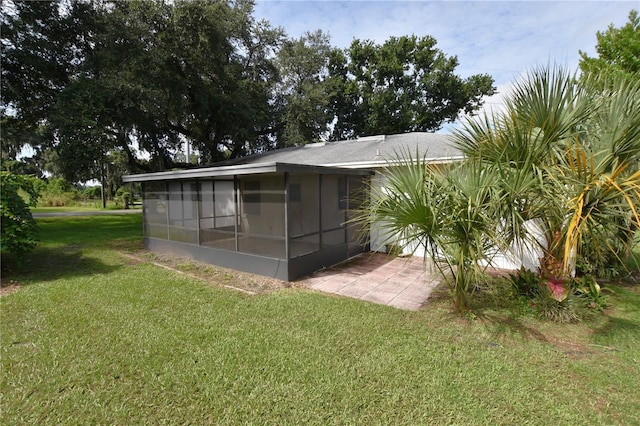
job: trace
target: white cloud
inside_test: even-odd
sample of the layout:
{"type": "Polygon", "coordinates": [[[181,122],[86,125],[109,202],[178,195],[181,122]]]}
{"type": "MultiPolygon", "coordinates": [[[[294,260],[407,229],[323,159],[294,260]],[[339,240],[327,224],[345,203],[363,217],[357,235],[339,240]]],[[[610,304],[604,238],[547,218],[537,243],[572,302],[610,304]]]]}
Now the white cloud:
{"type": "Polygon", "coordinates": [[[438,40],[438,45],[445,53],[458,55],[463,69],[495,69],[519,72],[525,64],[546,62],[551,59],[578,61],[578,50],[593,52],[596,31],[605,30],[610,23],[619,26],[626,22],[628,13],[638,3],[634,1],[612,2],[528,1],[524,2],[482,1],[438,1],[434,2],[412,1],[283,1],[257,0],[254,16],[268,19],[273,25],[281,26],[294,38],[306,32],[321,29],[329,33],[335,46],[346,48],[354,38],[369,39],[382,43],[391,36],[414,34],[419,36],[432,35],[438,40]]]}
{"type": "Polygon", "coordinates": [[[510,83],[527,70],[537,66],[554,63],[576,69],[580,58],[579,50],[595,56],[596,32],[606,30],[610,23],[617,27],[626,24],[629,11],[634,8],[639,9],[637,1],[367,1],[287,1],[257,0],[254,16],[266,19],[276,26],[282,26],[290,36],[297,37],[308,31],[320,29],[330,34],[333,46],[347,48],[354,38],[369,39],[381,44],[390,37],[403,35],[432,36],[438,41],[437,47],[448,55],[457,55],[459,62],[458,73],[463,76],[481,73],[491,74],[501,93],[487,100],[487,106],[499,104],[510,83]]]}

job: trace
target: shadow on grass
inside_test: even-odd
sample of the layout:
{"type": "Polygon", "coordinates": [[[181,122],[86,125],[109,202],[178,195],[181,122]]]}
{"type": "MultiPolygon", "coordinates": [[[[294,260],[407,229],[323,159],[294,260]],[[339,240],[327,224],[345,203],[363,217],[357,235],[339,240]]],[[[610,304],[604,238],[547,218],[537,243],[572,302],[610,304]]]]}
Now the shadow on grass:
{"type": "Polygon", "coordinates": [[[606,323],[595,331],[594,335],[597,341],[611,344],[615,344],[615,342],[628,341],[631,339],[638,339],[638,332],[640,329],[640,321],[627,319],[618,317],[607,317],[606,323]]]}
{"type": "Polygon", "coordinates": [[[535,340],[541,342],[549,342],[548,338],[536,328],[526,324],[523,318],[511,313],[509,315],[503,314],[497,314],[486,312],[476,312],[477,317],[484,322],[485,325],[489,326],[492,334],[496,336],[501,335],[513,335],[518,336],[526,340],[535,340]]]}
{"type": "Polygon", "coordinates": [[[640,286],[626,281],[621,281],[604,287],[609,290],[606,294],[611,301],[611,307],[605,311],[603,316],[605,320],[604,324],[595,330],[594,335],[598,341],[615,343],[620,341],[639,340],[640,320],[640,286]]]}
{"type": "MultiPolygon", "coordinates": [[[[495,335],[513,335],[542,342],[553,342],[554,338],[540,331],[539,326],[546,324],[557,324],[547,320],[531,320],[537,316],[526,299],[514,299],[502,282],[496,281],[493,287],[488,291],[475,294],[471,297],[471,308],[474,316],[483,322],[491,333],[495,335]]],[[[616,281],[607,284],[605,294],[612,306],[603,313],[592,311],[587,311],[579,322],[583,324],[586,329],[590,329],[594,338],[601,344],[615,346],[623,342],[638,342],[640,326],[640,286],[624,281],[616,281]]],[[[565,325],[558,324],[559,329],[565,325]]]]}
{"type": "Polygon", "coordinates": [[[471,310],[476,317],[484,323],[488,330],[495,336],[504,335],[517,336],[526,340],[535,340],[541,342],[549,342],[547,336],[538,329],[536,325],[531,325],[531,318],[533,314],[529,301],[513,298],[510,291],[510,286],[507,281],[499,277],[493,279],[492,284],[486,288],[470,296],[471,310]]]}
{"type": "Polygon", "coordinates": [[[12,280],[24,285],[55,280],[63,278],[71,278],[88,275],[99,274],[108,274],[118,269],[121,265],[109,265],[99,259],[85,256],[82,251],[80,246],[70,245],[59,248],[38,248],[29,254],[25,259],[19,260],[9,254],[3,255],[2,264],[2,274],[3,280],[12,280]]]}

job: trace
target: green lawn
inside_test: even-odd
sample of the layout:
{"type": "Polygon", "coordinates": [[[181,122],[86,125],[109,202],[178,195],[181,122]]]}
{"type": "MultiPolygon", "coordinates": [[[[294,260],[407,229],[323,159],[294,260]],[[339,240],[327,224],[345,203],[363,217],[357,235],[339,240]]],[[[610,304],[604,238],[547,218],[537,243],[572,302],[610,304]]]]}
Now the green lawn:
{"type": "Polygon", "coordinates": [[[436,299],[419,312],[400,311],[393,308],[291,288],[251,296],[156,266],[149,261],[136,261],[122,253],[140,249],[141,218],[137,215],[40,219],[42,244],[20,267],[3,258],[3,281],[15,280],[21,289],[0,298],[2,369],[0,411],[0,424],[320,424],[595,424],[640,424],[640,288],[629,284],[610,286],[609,299],[613,307],[604,315],[582,324],[557,325],[520,315],[499,300],[476,312],[476,318],[461,318],[451,314],[447,298],[436,299]]]}
{"type": "MultiPolygon", "coordinates": [[[[110,201],[107,205],[106,209],[103,209],[100,203],[87,203],[84,205],[73,206],[51,207],[32,207],[31,210],[32,213],[52,213],[75,212],[90,212],[107,210],[118,210],[124,208],[120,205],[117,205],[111,202],[110,201]]],[[[131,206],[132,209],[141,209],[140,204],[131,206]]]]}

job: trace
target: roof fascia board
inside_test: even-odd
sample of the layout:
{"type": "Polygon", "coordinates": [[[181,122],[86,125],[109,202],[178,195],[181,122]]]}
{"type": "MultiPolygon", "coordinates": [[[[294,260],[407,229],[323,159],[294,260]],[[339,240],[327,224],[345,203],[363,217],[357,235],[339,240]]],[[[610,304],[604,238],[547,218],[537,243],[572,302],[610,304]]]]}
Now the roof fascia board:
{"type": "MultiPolygon", "coordinates": [[[[406,164],[401,160],[377,160],[375,161],[349,162],[324,164],[323,166],[328,167],[359,168],[368,169],[406,164]]],[[[453,156],[453,157],[427,158],[423,162],[430,164],[443,164],[456,162],[464,160],[464,156],[453,156]]]]}
{"type": "Polygon", "coordinates": [[[232,176],[242,174],[254,174],[276,172],[276,163],[268,163],[266,164],[257,164],[230,166],[224,166],[193,169],[148,173],[133,175],[123,176],[123,182],[130,182],[153,181],[166,180],[189,179],[212,177],[217,176],[221,177],[228,176],[232,176]]]}
{"type": "Polygon", "coordinates": [[[259,163],[257,164],[251,164],[227,166],[210,167],[206,168],[148,173],[123,176],[123,182],[129,183],[134,182],[188,179],[200,179],[205,178],[261,174],[283,172],[318,173],[354,174],[359,175],[371,174],[371,171],[367,170],[357,169],[342,167],[332,167],[284,163],[259,163]]]}

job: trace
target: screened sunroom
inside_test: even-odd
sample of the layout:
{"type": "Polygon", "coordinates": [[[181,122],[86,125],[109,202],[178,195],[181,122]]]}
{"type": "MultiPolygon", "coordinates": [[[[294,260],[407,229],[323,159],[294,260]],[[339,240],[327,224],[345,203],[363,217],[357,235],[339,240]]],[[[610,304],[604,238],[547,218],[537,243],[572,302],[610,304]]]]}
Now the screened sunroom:
{"type": "Polygon", "coordinates": [[[290,281],[345,260],[365,250],[366,233],[349,222],[350,212],[359,207],[370,171],[278,163],[269,164],[224,166],[199,169],[125,176],[125,182],[141,182],[143,191],[143,234],[145,247],[153,251],[183,256],[220,266],[290,281]]]}

